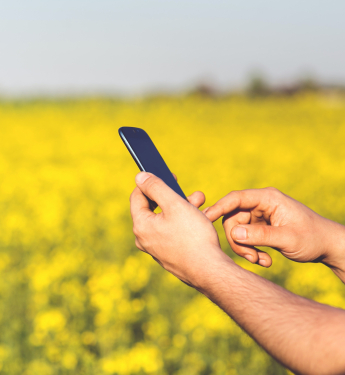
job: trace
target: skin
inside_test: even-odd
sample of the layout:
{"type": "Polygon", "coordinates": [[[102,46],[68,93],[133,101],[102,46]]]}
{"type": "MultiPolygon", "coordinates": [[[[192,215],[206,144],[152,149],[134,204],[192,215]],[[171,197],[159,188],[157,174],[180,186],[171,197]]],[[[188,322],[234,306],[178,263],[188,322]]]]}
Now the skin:
{"type": "Polygon", "coordinates": [[[344,283],[345,281],[344,267],[345,263],[345,227],[319,215],[301,203],[282,193],[278,190],[272,187],[263,189],[254,189],[239,191],[233,191],[213,205],[203,211],[210,220],[214,221],[223,216],[223,224],[226,236],[234,252],[253,263],[257,263],[265,267],[271,266],[272,260],[268,254],[255,248],[255,246],[268,246],[277,250],[288,259],[298,262],[321,262],[331,268],[344,283]]]}
{"type": "Polygon", "coordinates": [[[320,304],[293,294],[267,280],[239,267],[221,250],[217,233],[211,222],[222,216],[227,238],[235,252],[251,261],[267,267],[271,265],[271,259],[266,253],[258,251],[254,246],[272,246],[289,259],[302,262],[322,262],[330,267],[344,281],[344,262],[341,248],[345,242],[344,227],[323,218],[300,203],[271,188],[230,193],[203,213],[198,209],[206,199],[200,191],[188,197],[189,203],[174,192],[157,177],[141,171],[136,177],[137,187],[131,195],[131,212],[137,247],[152,256],[161,266],[187,284],[198,290],[220,307],[232,318],[271,355],[292,371],[301,374],[345,374],[344,346],[345,342],[345,311],[320,304]],[[162,210],[158,215],[153,212],[144,194],[159,205],[162,210]]]}

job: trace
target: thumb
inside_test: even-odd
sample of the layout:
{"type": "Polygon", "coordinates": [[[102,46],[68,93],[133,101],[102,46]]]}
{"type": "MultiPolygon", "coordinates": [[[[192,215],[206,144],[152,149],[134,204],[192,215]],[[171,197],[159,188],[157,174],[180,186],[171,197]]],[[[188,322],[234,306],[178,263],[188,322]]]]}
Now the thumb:
{"type": "Polygon", "coordinates": [[[275,248],[281,249],[287,246],[291,241],[291,235],[290,230],[285,227],[278,227],[267,225],[252,225],[238,225],[233,227],[230,234],[233,240],[238,243],[255,246],[267,246],[275,248]]]}
{"type": "Polygon", "coordinates": [[[181,201],[185,202],[185,200],[176,193],[159,178],[151,173],[145,172],[141,172],[136,175],[135,181],[137,185],[142,192],[150,199],[158,204],[158,206],[164,211],[168,211],[171,205],[181,200],[181,201]]]}

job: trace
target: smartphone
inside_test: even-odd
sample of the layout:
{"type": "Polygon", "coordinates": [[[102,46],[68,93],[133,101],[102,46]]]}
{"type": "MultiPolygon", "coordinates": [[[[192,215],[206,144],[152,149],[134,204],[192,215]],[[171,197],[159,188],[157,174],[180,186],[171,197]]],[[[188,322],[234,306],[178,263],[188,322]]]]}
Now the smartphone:
{"type": "Polygon", "coordinates": [[[119,134],[124,143],[137,165],[141,171],[149,172],[155,175],[161,179],[173,190],[183,198],[187,200],[185,195],[167,166],[148,134],[143,129],[131,127],[121,127],[119,130],[119,134]]]}

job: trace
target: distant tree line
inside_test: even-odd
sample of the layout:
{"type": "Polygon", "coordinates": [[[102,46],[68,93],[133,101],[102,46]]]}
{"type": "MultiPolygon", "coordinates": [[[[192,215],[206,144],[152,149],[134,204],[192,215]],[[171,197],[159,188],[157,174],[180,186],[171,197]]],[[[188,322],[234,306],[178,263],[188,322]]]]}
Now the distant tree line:
{"type": "Polygon", "coordinates": [[[309,77],[304,78],[297,81],[286,84],[271,85],[265,77],[261,74],[255,74],[250,77],[249,81],[242,90],[221,90],[214,85],[207,83],[201,83],[192,89],[188,94],[209,97],[219,97],[233,95],[243,94],[251,98],[255,98],[271,96],[293,96],[302,93],[310,92],[339,95],[345,95],[345,84],[328,84],[322,83],[313,78],[309,77]]]}

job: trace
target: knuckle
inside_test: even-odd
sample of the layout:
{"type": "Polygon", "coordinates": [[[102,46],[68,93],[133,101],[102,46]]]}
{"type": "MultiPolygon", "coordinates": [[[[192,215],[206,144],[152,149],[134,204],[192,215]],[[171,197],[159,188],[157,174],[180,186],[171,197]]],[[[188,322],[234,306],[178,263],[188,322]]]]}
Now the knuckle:
{"type": "Polygon", "coordinates": [[[145,229],[143,224],[142,221],[136,221],[133,225],[133,232],[136,237],[141,237],[144,231],[144,229],[145,229]]]}
{"type": "Polygon", "coordinates": [[[282,198],[283,197],[283,193],[276,188],[274,187],[268,187],[264,188],[264,190],[267,194],[269,200],[272,199],[275,201],[282,198]]]}
{"type": "Polygon", "coordinates": [[[177,210],[178,212],[187,210],[188,211],[193,211],[195,207],[194,206],[189,204],[186,200],[182,199],[176,199],[174,202],[174,203],[171,208],[172,209],[176,208],[176,212],[177,210]]]}
{"type": "Polygon", "coordinates": [[[232,191],[228,193],[228,196],[237,194],[238,192],[239,194],[239,190],[232,190],[232,191]]]}
{"type": "Polygon", "coordinates": [[[239,190],[235,190],[231,191],[228,195],[229,197],[234,198],[239,198],[241,194],[241,191],[239,190]]]}
{"type": "Polygon", "coordinates": [[[272,193],[277,195],[282,194],[277,188],[273,187],[267,187],[263,189],[270,193],[272,194],[272,193]]]}
{"type": "Polygon", "coordinates": [[[133,228],[133,232],[136,237],[139,237],[140,236],[140,232],[137,225],[134,225],[133,228]]]}
{"type": "Polygon", "coordinates": [[[155,177],[151,177],[148,182],[148,183],[147,187],[148,191],[153,192],[157,191],[160,188],[161,184],[161,180],[155,177]]]}
{"type": "Polygon", "coordinates": [[[261,225],[257,226],[261,229],[258,230],[258,236],[260,241],[264,241],[269,242],[270,240],[270,231],[269,231],[267,226],[261,225]]]}

